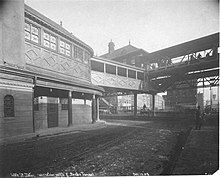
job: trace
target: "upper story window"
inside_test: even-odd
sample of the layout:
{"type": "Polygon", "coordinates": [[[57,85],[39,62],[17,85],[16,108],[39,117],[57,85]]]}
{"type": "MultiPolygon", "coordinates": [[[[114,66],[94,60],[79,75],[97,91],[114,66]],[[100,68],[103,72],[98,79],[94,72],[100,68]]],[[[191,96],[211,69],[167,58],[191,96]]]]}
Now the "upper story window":
{"type": "Polygon", "coordinates": [[[135,65],[135,59],[131,59],[131,62],[130,60],[131,65],[135,65]]]}
{"type": "Polygon", "coordinates": [[[36,43],[39,43],[39,28],[38,28],[35,26],[29,23],[25,22],[25,39],[27,39],[36,43]]]}
{"type": "Polygon", "coordinates": [[[68,55],[66,56],[71,56],[71,50],[70,52],[71,48],[71,45],[68,43],[62,40],[60,40],[60,53],[63,54],[68,55]]]}
{"type": "Polygon", "coordinates": [[[14,117],[14,97],[11,95],[6,95],[4,98],[4,117],[14,117]]]}
{"type": "Polygon", "coordinates": [[[91,68],[93,71],[104,72],[104,63],[99,62],[91,60],[91,68]]]}
{"type": "Polygon", "coordinates": [[[142,80],[144,80],[144,73],[142,72],[137,72],[137,79],[142,80]]]}
{"type": "Polygon", "coordinates": [[[126,68],[118,67],[118,74],[119,76],[123,76],[126,77],[127,75],[127,69],[126,68]]]}
{"type": "Polygon", "coordinates": [[[83,50],[80,48],[76,46],[74,46],[74,56],[75,58],[80,60],[83,61],[83,50]]]}
{"type": "Polygon", "coordinates": [[[106,64],[106,73],[112,74],[116,74],[116,66],[110,65],[111,64],[106,64]]]}
{"type": "Polygon", "coordinates": [[[129,78],[133,78],[136,79],[136,71],[128,69],[128,76],[129,78]]]}
{"type": "Polygon", "coordinates": [[[57,38],[51,34],[44,31],[44,39],[43,44],[44,46],[53,50],[56,50],[57,48],[57,38]]]}
{"type": "Polygon", "coordinates": [[[90,54],[87,52],[85,52],[85,56],[84,61],[86,64],[88,63],[90,58],[90,54]]]}

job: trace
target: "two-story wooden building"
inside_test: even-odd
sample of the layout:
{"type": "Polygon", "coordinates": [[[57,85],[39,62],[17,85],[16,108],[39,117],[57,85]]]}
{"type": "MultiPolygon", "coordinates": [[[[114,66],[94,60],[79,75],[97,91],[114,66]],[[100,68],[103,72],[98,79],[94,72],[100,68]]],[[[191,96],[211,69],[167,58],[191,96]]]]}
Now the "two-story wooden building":
{"type": "Polygon", "coordinates": [[[95,122],[97,118],[96,108],[98,107],[97,103],[97,98],[103,93],[103,88],[96,86],[91,83],[91,68],[90,59],[93,54],[93,49],[56,23],[30,7],[25,5],[23,1],[3,1],[0,6],[0,140],[16,137],[23,137],[49,128],[68,127],[78,124],[95,122]]]}

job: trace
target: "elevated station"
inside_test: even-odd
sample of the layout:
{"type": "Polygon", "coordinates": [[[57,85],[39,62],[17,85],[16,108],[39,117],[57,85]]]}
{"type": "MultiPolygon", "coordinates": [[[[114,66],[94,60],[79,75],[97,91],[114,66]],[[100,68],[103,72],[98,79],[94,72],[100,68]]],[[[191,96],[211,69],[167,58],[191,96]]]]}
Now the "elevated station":
{"type": "MultiPolygon", "coordinates": [[[[117,56],[114,61],[103,57],[95,57],[92,48],[69,32],[60,25],[51,20],[30,7],[25,5],[23,1],[2,1],[0,5],[0,86],[0,141],[3,139],[34,134],[41,130],[71,127],[72,125],[93,123],[99,121],[99,103],[101,96],[111,96],[130,95],[134,95],[134,115],[137,115],[137,95],[145,93],[152,95],[153,113],[155,106],[155,95],[160,92],[171,90],[202,87],[219,86],[219,55],[218,51],[219,47],[219,33],[214,34],[171,47],[151,53],[145,51],[134,47],[130,44],[120,50],[116,50],[117,56]],[[123,63],[129,57],[127,64],[123,63]]],[[[111,42],[109,53],[113,54],[114,46],[113,42],[111,42]]]]}

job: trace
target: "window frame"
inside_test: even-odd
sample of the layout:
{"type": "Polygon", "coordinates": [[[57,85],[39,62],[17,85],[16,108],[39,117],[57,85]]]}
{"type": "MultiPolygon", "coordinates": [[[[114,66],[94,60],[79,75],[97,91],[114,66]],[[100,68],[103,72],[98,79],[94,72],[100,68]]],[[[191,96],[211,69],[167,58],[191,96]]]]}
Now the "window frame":
{"type": "Polygon", "coordinates": [[[139,80],[144,80],[144,72],[141,72],[137,71],[136,74],[136,78],[139,80]]]}
{"type": "Polygon", "coordinates": [[[24,32],[25,34],[25,40],[27,40],[36,44],[40,44],[41,40],[40,27],[39,27],[36,25],[30,22],[26,21],[25,22],[24,32]],[[34,36],[38,38],[38,41],[37,42],[32,39],[33,35],[34,36]],[[38,31],[38,33],[36,33],[34,32],[33,34],[33,28],[36,28],[38,31]],[[27,23],[29,26],[29,30],[27,30],[26,25],[27,23]],[[30,34],[29,35],[29,38],[26,38],[26,33],[30,34]]]}
{"type": "Polygon", "coordinates": [[[68,98],[60,98],[61,108],[62,112],[64,110],[68,110],[68,98]]]}
{"type": "Polygon", "coordinates": [[[73,45],[74,54],[73,55],[74,59],[78,60],[79,61],[83,62],[84,58],[83,49],[77,46],[78,45],[73,45]]]}
{"type": "Polygon", "coordinates": [[[4,107],[3,105],[4,109],[4,118],[16,117],[15,116],[15,110],[14,97],[12,95],[8,94],[4,96],[4,107]],[[7,106],[6,108],[6,100],[7,102],[6,97],[10,97],[8,98],[11,99],[11,106],[7,106]],[[12,113],[8,114],[7,112],[9,112],[6,110],[11,110],[12,113]]]}
{"type": "Polygon", "coordinates": [[[128,78],[137,79],[137,72],[134,70],[128,69],[128,78]],[[135,77],[130,75],[134,72],[135,73],[135,77]]]}
{"type": "Polygon", "coordinates": [[[91,61],[91,70],[93,71],[100,72],[104,73],[104,63],[92,60],[91,61]],[[98,66],[96,66],[95,63],[98,65],[101,65],[97,67],[98,66]],[[93,69],[94,66],[95,65],[96,67],[94,68],[93,69]]]}
{"type": "Polygon", "coordinates": [[[83,59],[84,63],[88,64],[91,57],[90,53],[86,51],[84,51],[84,61],[83,59]]]}
{"type": "Polygon", "coordinates": [[[117,74],[118,76],[127,77],[127,69],[123,67],[119,67],[118,65],[117,69],[118,67],[117,72],[117,74]],[[126,75],[122,74],[125,70],[125,74],[126,75]]]}
{"type": "Polygon", "coordinates": [[[72,55],[72,50],[71,52],[72,47],[72,43],[67,42],[67,41],[62,38],[60,38],[59,41],[59,53],[66,56],[71,57],[72,55]],[[65,46],[61,46],[61,41],[64,45],[65,46]],[[61,52],[61,49],[64,50],[64,53],[61,52]],[[69,45],[69,50],[67,47],[67,45],[69,45]],[[69,52],[69,56],[67,53],[67,50],[69,52]]]}
{"type": "Polygon", "coordinates": [[[34,106],[33,105],[34,111],[39,111],[39,97],[34,97],[34,101],[33,104],[34,106]]]}
{"type": "Polygon", "coordinates": [[[47,48],[53,51],[57,51],[58,45],[58,37],[55,35],[51,33],[46,30],[43,30],[43,42],[42,46],[47,48]],[[45,41],[49,43],[49,47],[45,45],[44,41],[45,43],[45,41]],[[49,35],[49,39],[45,38],[45,34],[49,35]],[[53,39],[50,37],[54,37],[55,38],[55,42],[54,42],[50,39],[53,39]],[[52,45],[56,45],[54,50],[51,46],[52,45]]]}
{"type": "Polygon", "coordinates": [[[106,64],[108,63],[105,64],[106,66],[105,65],[106,71],[104,71],[108,74],[116,75],[116,66],[111,64],[106,64]],[[113,70],[112,71],[112,69],[113,69],[113,70]]]}

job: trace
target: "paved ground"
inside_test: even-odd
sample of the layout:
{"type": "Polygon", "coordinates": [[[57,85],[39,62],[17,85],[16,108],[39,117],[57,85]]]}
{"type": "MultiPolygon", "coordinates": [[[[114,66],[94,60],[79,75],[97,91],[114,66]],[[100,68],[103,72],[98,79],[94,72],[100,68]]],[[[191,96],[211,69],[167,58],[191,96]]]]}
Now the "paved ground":
{"type": "Polygon", "coordinates": [[[46,137],[40,137],[23,142],[0,146],[0,172],[1,176],[14,176],[23,175],[28,176],[32,175],[41,176],[61,176],[65,175],[74,176],[95,176],[140,175],[150,175],[171,174],[170,169],[173,165],[176,155],[176,151],[181,145],[184,139],[179,143],[180,138],[184,138],[192,125],[185,120],[169,121],[168,122],[162,121],[114,121],[108,120],[105,128],[86,131],[86,130],[68,134],[46,137]]]}

